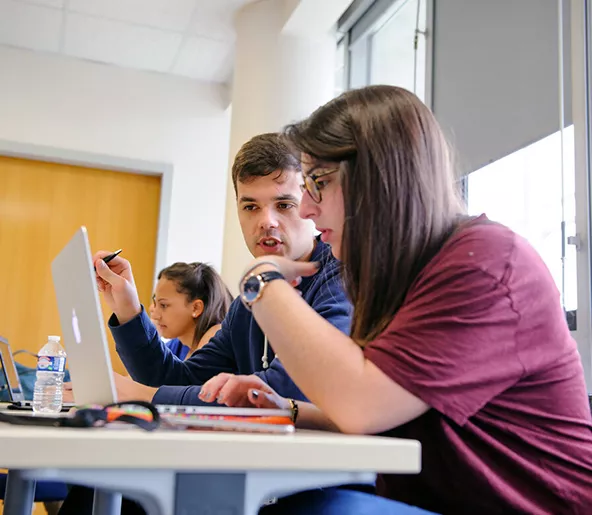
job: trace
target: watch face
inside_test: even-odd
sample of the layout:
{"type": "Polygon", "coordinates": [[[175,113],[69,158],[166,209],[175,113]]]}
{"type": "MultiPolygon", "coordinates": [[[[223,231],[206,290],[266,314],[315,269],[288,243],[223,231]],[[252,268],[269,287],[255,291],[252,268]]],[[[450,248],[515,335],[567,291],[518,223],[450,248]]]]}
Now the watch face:
{"type": "Polygon", "coordinates": [[[260,291],[260,282],[258,276],[253,276],[246,280],[244,284],[243,291],[243,298],[247,303],[251,303],[255,301],[260,291]]]}

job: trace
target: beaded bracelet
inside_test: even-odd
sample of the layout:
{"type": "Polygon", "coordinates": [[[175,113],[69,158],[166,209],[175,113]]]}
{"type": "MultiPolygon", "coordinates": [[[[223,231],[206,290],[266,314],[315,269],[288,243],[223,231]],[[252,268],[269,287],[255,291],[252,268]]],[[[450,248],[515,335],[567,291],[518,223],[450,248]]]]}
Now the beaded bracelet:
{"type": "Polygon", "coordinates": [[[290,408],[292,412],[292,420],[295,425],[298,415],[299,408],[298,405],[294,399],[288,399],[289,405],[290,403],[290,408]]]}

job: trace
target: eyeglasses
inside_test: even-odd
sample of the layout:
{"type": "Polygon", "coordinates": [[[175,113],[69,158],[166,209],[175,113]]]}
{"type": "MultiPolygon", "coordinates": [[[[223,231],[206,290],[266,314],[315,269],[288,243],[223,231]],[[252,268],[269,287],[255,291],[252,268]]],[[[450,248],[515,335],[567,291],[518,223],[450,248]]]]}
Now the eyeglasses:
{"type": "Polygon", "coordinates": [[[318,183],[319,179],[326,176],[333,174],[339,171],[339,168],[335,168],[327,170],[309,173],[305,175],[303,174],[304,183],[301,186],[302,191],[306,190],[312,199],[316,203],[320,203],[322,200],[322,196],[321,191],[325,186],[318,183]]]}

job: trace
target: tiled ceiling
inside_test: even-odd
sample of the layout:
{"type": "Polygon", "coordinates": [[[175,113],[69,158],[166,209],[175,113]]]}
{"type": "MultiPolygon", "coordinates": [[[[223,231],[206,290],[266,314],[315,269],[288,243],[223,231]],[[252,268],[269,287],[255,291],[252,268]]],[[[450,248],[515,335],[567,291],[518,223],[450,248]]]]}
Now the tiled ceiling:
{"type": "Polygon", "coordinates": [[[46,52],[51,52],[131,68],[161,72],[214,82],[227,82],[232,72],[234,43],[233,16],[237,9],[254,0],[0,0],[0,44],[46,52]]]}

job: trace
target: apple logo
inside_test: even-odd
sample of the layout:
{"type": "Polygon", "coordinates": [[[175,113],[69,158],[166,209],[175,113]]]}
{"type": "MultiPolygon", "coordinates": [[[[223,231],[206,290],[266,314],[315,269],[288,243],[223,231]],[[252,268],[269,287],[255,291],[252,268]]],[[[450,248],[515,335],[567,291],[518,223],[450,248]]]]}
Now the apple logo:
{"type": "Polygon", "coordinates": [[[75,310],[73,307],[72,312],[72,327],[75,340],[77,344],[81,344],[81,338],[77,315],[75,310]]]}

